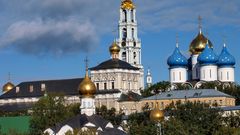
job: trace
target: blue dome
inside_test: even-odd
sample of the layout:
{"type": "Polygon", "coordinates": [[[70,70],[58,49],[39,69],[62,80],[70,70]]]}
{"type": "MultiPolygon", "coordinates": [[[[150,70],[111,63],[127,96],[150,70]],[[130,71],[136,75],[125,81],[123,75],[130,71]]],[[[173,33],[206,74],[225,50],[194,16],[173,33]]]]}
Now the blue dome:
{"type": "Polygon", "coordinates": [[[198,62],[201,64],[205,65],[212,64],[216,64],[218,60],[218,56],[214,53],[213,49],[210,48],[209,45],[206,45],[205,49],[203,51],[198,57],[198,62]]]}
{"type": "Polygon", "coordinates": [[[172,55],[170,56],[169,57],[167,61],[167,64],[171,67],[169,68],[178,67],[187,67],[188,63],[187,59],[185,59],[187,58],[183,56],[180,51],[178,47],[176,47],[172,55]]]}
{"type": "Polygon", "coordinates": [[[234,66],[236,62],[235,63],[235,58],[229,53],[225,45],[224,46],[220,55],[217,63],[219,67],[220,66],[234,66]]]}

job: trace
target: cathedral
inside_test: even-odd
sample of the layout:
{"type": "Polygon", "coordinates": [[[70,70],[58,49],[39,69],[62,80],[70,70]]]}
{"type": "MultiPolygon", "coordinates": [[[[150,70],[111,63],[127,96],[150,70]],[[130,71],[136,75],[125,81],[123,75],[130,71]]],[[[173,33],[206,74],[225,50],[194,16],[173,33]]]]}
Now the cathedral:
{"type": "MultiPolygon", "coordinates": [[[[179,44],[177,43],[174,51],[172,55],[168,57],[167,63],[169,67],[169,81],[173,84],[182,84],[186,83],[191,84],[194,80],[196,83],[197,81],[196,86],[202,85],[200,84],[206,82],[218,81],[222,83],[234,83],[235,79],[234,78],[234,71],[235,59],[229,52],[225,43],[224,42],[222,50],[219,56],[214,52],[214,48],[212,42],[203,35],[201,28],[201,24],[199,24],[199,30],[198,35],[194,38],[189,47],[190,57],[186,58],[181,52],[179,48],[179,44]]],[[[198,19],[201,20],[201,18],[198,19]]]]}
{"type": "MultiPolygon", "coordinates": [[[[151,87],[153,79],[149,68],[145,77],[141,57],[141,41],[138,37],[138,30],[136,16],[136,8],[132,0],[122,0],[120,7],[120,15],[118,25],[118,37],[109,46],[108,50],[110,54],[110,58],[93,67],[87,68],[86,75],[84,78],[79,78],[56,80],[46,80],[23,82],[15,86],[10,81],[3,86],[3,93],[0,97],[0,109],[7,111],[22,110],[31,109],[34,103],[38,101],[43,96],[48,93],[60,92],[65,94],[66,100],[66,104],[77,103],[81,103],[82,114],[93,115],[95,114],[95,108],[104,105],[109,109],[116,108],[116,112],[122,112],[128,115],[135,112],[141,112],[143,107],[148,104],[153,107],[154,100],[159,100],[158,104],[161,105],[162,109],[172,102],[180,99],[184,101],[187,99],[193,101],[199,100],[210,103],[217,102],[223,106],[235,106],[235,101],[234,97],[228,95],[212,89],[208,90],[196,90],[197,87],[190,87],[195,90],[183,91],[172,90],[174,91],[164,93],[160,96],[145,98],[142,97],[140,91],[145,89],[144,87],[151,87]],[[85,86],[80,86],[84,82],[92,82],[90,87],[96,87],[96,91],[94,91],[94,99],[90,96],[79,97],[79,89],[83,90],[85,86]],[[90,74],[88,76],[88,70],[90,70],[90,74]],[[144,82],[146,78],[146,86],[144,82]]],[[[212,42],[203,35],[200,24],[198,36],[191,42],[189,49],[191,56],[188,58],[182,54],[177,43],[173,54],[168,58],[167,63],[169,66],[169,80],[173,86],[176,84],[186,84],[193,85],[192,82],[196,82],[197,86],[204,82],[218,81],[226,83],[234,83],[234,70],[235,60],[233,56],[229,53],[225,44],[224,43],[222,51],[219,56],[215,54],[212,42]]],[[[86,91],[81,91],[87,95],[93,95],[93,93],[89,93],[86,91]]],[[[49,132],[60,132],[52,129],[49,129],[49,132]]]]}

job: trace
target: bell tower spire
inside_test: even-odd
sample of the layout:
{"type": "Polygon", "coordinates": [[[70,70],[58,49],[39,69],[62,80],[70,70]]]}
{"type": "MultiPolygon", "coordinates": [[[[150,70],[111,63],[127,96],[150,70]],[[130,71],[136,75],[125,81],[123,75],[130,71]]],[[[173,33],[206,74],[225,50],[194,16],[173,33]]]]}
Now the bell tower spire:
{"type": "Polygon", "coordinates": [[[116,41],[120,49],[119,55],[118,55],[120,60],[127,62],[133,66],[140,68],[141,72],[141,87],[143,90],[144,86],[144,69],[142,64],[141,55],[141,41],[138,37],[138,30],[136,16],[136,7],[133,1],[131,0],[123,0],[121,1],[120,12],[120,16],[118,26],[118,37],[116,41]]]}

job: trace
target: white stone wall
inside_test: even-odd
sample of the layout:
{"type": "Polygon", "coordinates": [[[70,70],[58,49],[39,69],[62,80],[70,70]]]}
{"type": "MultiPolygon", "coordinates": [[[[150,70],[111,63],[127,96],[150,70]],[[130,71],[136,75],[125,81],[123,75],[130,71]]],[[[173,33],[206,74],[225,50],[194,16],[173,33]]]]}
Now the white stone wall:
{"type": "Polygon", "coordinates": [[[81,107],[81,114],[85,114],[89,116],[93,115],[94,113],[95,115],[95,107],[96,109],[95,104],[95,99],[93,98],[87,98],[85,97],[81,99],[81,104],[80,109],[81,107]]]}
{"type": "Polygon", "coordinates": [[[138,90],[142,89],[144,84],[143,85],[142,79],[144,78],[140,71],[123,69],[108,69],[104,70],[90,71],[91,76],[91,80],[95,83],[96,87],[98,87],[99,90],[112,89],[113,87],[112,83],[113,84],[114,82],[114,89],[118,89],[123,92],[134,91],[132,92],[140,93],[140,91],[138,90]],[[107,86],[106,87],[106,88],[103,87],[107,86]]]}
{"type": "Polygon", "coordinates": [[[217,76],[218,75],[217,70],[217,66],[215,65],[204,65],[206,66],[201,66],[200,69],[200,80],[205,81],[214,81],[218,79],[217,76]]]}
{"type": "Polygon", "coordinates": [[[187,81],[187,69],[186,68],[178,67],[180,68],[176,68],[170,69],[170,73],[169,74],[170,78],[170,82],[173,83],[182,83],[187,81]]]}
{"type": "Polygon", "coordinates": [[[234,71],[234,67],[220,67],[222,68],[218,68],[218,80],[222,82],[234,82],[235,80],[234,71]]]}

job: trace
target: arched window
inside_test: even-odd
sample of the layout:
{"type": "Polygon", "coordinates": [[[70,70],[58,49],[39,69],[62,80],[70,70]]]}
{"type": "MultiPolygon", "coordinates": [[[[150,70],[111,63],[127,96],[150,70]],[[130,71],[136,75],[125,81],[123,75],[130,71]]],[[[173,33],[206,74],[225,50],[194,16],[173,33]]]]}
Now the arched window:
{"type": "Polygon", "coordinates": [[[134,12],[135,11],[131,10],[131,21],[134,22],[134,12]]]}
{"type": "Polygon", "coordinates": [[[125,62],[126,60],[126,52],[123,52],[122,54],[122,58],[125,62]]]}
{"type": "Polygon", "coordinates": [[[125,28],[123,28],[123,40],[126,40],[127,36],[127,29],[125,28]]]}
{"type": "Polygon", "coordinates": [[[132,28],[132,38],[134,38],[134,28],[132,28]]]}
{"type": "Polygon", "coordinates": [[[133,57],[135,60],[136,56],[136,52],[133,52],[133,57]]]}
{"type": "Polygon", "coordinates": [[[126,42],[122,42],[121,44],[123,48],[124,47],[126,46],[126,42]]]}
{"type": "Polygon", "coordinates": [[[127,14],[126,10],[123,10],[124,15],[123,13],[124,16],[123,18],[124,18],[123,22],[126,22],[127,20],[127,14]]]}

